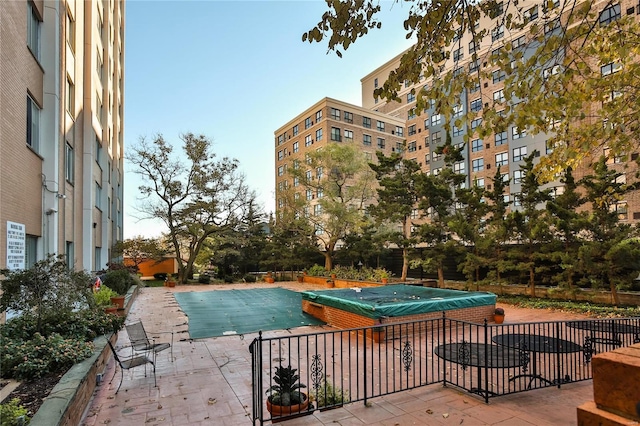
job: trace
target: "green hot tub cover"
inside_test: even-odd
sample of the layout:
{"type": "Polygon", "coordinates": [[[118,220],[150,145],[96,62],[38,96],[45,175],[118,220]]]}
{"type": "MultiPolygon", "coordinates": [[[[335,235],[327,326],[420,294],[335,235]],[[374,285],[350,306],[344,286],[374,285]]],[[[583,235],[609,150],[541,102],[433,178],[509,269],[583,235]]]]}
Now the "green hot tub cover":
{"type": "Polygon", "coordinates": [[[388,286],[340,289],[319,291],[308,291],[302,292],[302,299],[315,303],[332,307],[370,318],[377,319],[384,317],[396,317],[482,306],[495,305],[497,298],[495,294],[487,292],[473,292],[402,285],[386,285],[388,286]]]}

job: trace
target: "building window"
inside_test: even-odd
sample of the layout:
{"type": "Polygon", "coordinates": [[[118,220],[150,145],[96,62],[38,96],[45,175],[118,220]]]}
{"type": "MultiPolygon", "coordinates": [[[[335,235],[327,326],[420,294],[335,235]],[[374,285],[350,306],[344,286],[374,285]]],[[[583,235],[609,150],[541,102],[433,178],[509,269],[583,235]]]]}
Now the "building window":
{"type": "Polygon", "coordinates": [[[516,184],[521,184],[523,179],[525,175],[525,172],[522,170],[515,170],[513,174],[513,183],[516,184]]]}
{"type": "Polygon", "coordinates": [[[307,147],[313,144],[313,140],[311,136],[312,135],[309,135],[305,136],[305,147],[307,147]]]}
{"type": "Polygon", "coordinates": [[[316,112],[315,117],[316,123],[317,123],[322,120],[323,114],[322,110],[320,110],[316,112]]]}
{"type": "Polygon", "coordinates": [[[508,153],[506,152],[502,152],[504,153],[499,153],[495,155],[495,162],[496,166],[499,166],[508,165],[508,153]]]}
{"type": "Polygon", "coordinates": [[[431,143],[436,145],[441,143],[442,141],[441,132],[439,131],[435,132],[434,131],[431,135],[431,143]]]}
{"type": "Polygon", "coordinates": [[[75,167],[75,161],[74,150],[71,145],[67,143],[66,145],[65,162],[65,177],[66,181],[72,184],[74,183],[75,167]]]}
{"type": "Polygon", "coordinates": [[[504,90],[502,89],[493,93],[493,98],[494,102],[498,102],[501,103],[505,102],[504,90]]]}
{"type": "Polygon", "coordinates": [[[277,139],[277,145],[280,145],[285,142],[284,141],[285,137],[284,134],[280,135],[279,135],[277,139]]]}
{"type": "Polygon", "coordinates": [[[458,118],[463,116],[464,110],[462,105],[454,105],[453,110],[453,118],[458,118]]]}
{"type": "Polygon", "coordinates": [[[519,193],[514,193],[513,195],[512,193],[513,199],[513,205],[517,207],[522,205],[521,194],[519,193]]]}
{"type": "Polygon", "coordinates": [[[410,93],[407,94],[407,103],[410,103],[415,101],[415,94],[410,92],[410,93]]]}
{"type": "Polygon", "coordinates": [[[459,61],[464,58],[464,53],[462,47],[459,47],[453,51],[453,60],[457,62],[458,61],[459,61]]]}
{"type": "Polygon", "coordinates": [[[545,34],[547,34],[556,30],[557,29],[559,29],[561,25],[560,18],[556,18],[544,24],[544,30],[545,34]]]}
{"type": "Polygon", "coordinates": [[[468,46],[468,51],[470,55],[474,53],[478,50],[478,43],[475,41],[471,41],[468,46]]]}
{"type": "Polygon", "coordinates": [[[297,136],[299,132],[299,126],[297,125],[295,125],[292,130],[293,136],[297,136]]]}
{"type": "Polygon", "coordinates": [[[316,168],[316,177],[319,181],[323,176],[323,167],[321,166],[316,168]]]}
{"type": "Polygon", "coordinates": [[[311,189],[307,189],[306,192],[306,200],[310,201],[311,200],[313,199],[313,193],[311,189]]]}
{"type": "Polygon", "coordinates": [[[102,206],[101,202],[102,198],[102,188],[98,182],[96,180],[95,185],[95,206],[98,210],[102,210],[102,206]]]}
{"type": "Polygon", "coordinates": [[[611,211],[616,213],[618,217],[619,220],[624,221],[628,220],[628,212],[627,203],[623,201],[622,202],[618,202],[610,206],[611,211]]]}
{"type": "Polygon", "coordinates": [[[477,112],[481,110],[482,108],[482,100],[479,98],[471,101],[470,106],[470,110],[474,112],[477,112]]]}
{"type": "Polygon", "coordinates": [[[431,117],[431,126],[440,125],[442,122],[442,118],[441,114],[433,114],[431,117]]]}
{"type": "Polygon", "coordinates": [[[491,30],[491,36],[492,42],[499,40],[504,37],[504,25],[499,25],[491,30]]]}
{"type": "Polygon", "coordinates": [[[350,112],[345,111],[344,114],[344,121],[348,123],[353,123],[353,114],[350,112]]]}
{"type": "Polygon", "coordinates": [[[403,127],[399,126],[396,126],[395,130],[395,134],[400,137],[402,137],[404,135],[404,131],[403,127]]]}
{"type": "Polygon", "coordinates": [[[336,120],[340,120],[341,116],[341,112],[339,109],[331,108],[330,111],[330,115],[332,119],[336,120]]]}
{"type": "Polygon", "coordinates": [[[470,62],[469,65],[469,72],[472,73],[477,72],[480,68],[480,60],[478,59],[475,60],[470,62]]]}
{"type": "Polygon", "coordinates": [[[474,172],[478,172],[483,170],[484,168],[484,159],[482,158],[478,158],[473,160],[472,161],[472,171],[474,172]]]}
{"type": "Polygon", "coordinates": [[[474,181],[474,185],[477,187],[484,188],[485,184],[485,179],[483,178],[476,178],[474,181]]]}
{"type": "Polygon", "coordinates": [[[279,166],[278,169],[278,176],[283,176],[284,174],[284,166],[279,166]]]}
{"type": "Polygon", "coordinates": [[[407,118],[408,120],[412,120],[412,119],[416,118],[416,110],[415,108],[411,108],[407,113],[407,118]]]}
{"type": "Polygon", "coordinates": [[[374,88],[378,88],[378,78],[375,78],[374,81],[374,88]]]}
{"type": "Polygon", "coordinates": [[[452,135],[454,137],[461,136],[463,133],[463,129],[461,128],[456,127],[458,126],[453,126],[452,135]]]}
{"type": "Polygon", "coordinates": [[[416,141],[411,141],[413,142],[409,142],[408,147],[407,145],[408,152],[415,152],[417,150],[416,147],[417,144],[416,141]]]}
{"type": "Polygon", "coordinates": [[[371,146],[372,142],[371,136],[366,134],[363,134],[363,145],[367,146],[371,146]]]}
{"type": "Polygon", "coordinates": [[[96,70],[99,80],[103,81],[104,73],[104,64],[101,53],[99,48],[96,53],[96,70]]]}
{"type": "Polygon", "coordinates": [[[537,19],[538,17],[538,7],[537,5],[532,7],[524,12],[524,22],[525,24],[533,21],[537,19]]]}
{"type": "Polygon", "coordinates": [[[472,152],[476,152],[484,150],[483,149],[483,140],[481,139],[475,139],[471,141],[472,148],[472,152]]]}
{"type": "Polygon", "coordinates": [[[353,141],[353,131],[344,129],[344,136],[346,141],[353,141]]]}
{"type": "Polygon", "coordinates": [[[506,131],[502,131],[504,132],[499,132],[495,134],[495,146],[499,146],[504,144],[508,142],[507,135],[506,131]]]}
{"type": "MultiPolygon", "coordinates": [[[[294,177],[293,184],[294,188],[295,187],[299,186],[299,179],[298,177],[294,177]]],[[[299,195],[297,192],[296,195],[299,195]]],[[[296,199],[298,199],[297,197],[296,199]]]]}
{"type": "Polygon", "coordinates": [[[612,62],[605,65],[601,66],[601,75],[604,76],[615,73],[621,70],[622,66],[618,63],[616,63],[612,62]]]}
{"type": "Polygon", "coordinates": [[[495,5],[492,9],[489,14],[492,19],[494,19],[500,16],[504,13],[504,2],[500,2],[495,4],[495,5]]]}
{"type": "Polygon", "coordinates": [[[366,128],[371,128],[371,118],[363,116],[363,127],[366,128]]]}
{"type": "Polygon", "coordinates": [[[307,129],[311,127],[313,123],[310,116],[305,119],[305,129],[307,129]]]}
{"type": "Polygon", "coordinates": [[[599,23],[602,25],[606,25],[613,21],[618,20],[621,16],[621,8],[619,3],[614,5],[610,5],[604,9],[601,13],[599,17],[599,23]]]}
{"type": "Polygon", "coordinates": [[[298,143],[297,141],[293,143],[293,153],[295,153],[299,152],[299,141],[298,143]]]}
{"type": "Polygon", "coordinates": [[[513,161],[515,162],[524,160],[527,155],[527,148],[528,147],[524,146],[523,147],[515,148],[513,150],[513,161]]]}
{"type": "Polygon", "coordinates": [[[453,171],[458,174],[464,174],[465,172],[465,163],[462,161],[461,161],[453,164],[453,171]]]}
{"type": "Polygon", "coordinates": [[[341,136],[340,128],[331,127],[331,140],[340,142],[342,141],[341,136]]]}
{"type": "Polygon", "coordinates": [[[434,168],[431,172],[432,175],[435,176],[439,175],[441,173],[442,169],[441,167],[439,168],[434,168]]]}
{"type": "Polygon", "coordinates": [[[470,88],[470,90],[469,88],[470,93],[475,93],[479,91],[480,89],[480,82],[476,80],[470,88]]]}
{"type": "Polygon", "coordinates": [[[319,129],[317,129],[315,134],[316,136],[316,141],[321,141],[323,137],[323,129],[321,128],[319,129]]]}
{"type": "Polygon", "coordinates": [[[72,52],[75,52],[75,23],[72,18],[69,10],[67,10],[66,17],[66,40],[68,45],[72,52]]]}
{"type": "Polygon", "coordinates": [[[517,38],[512,41],[512,48],[515,49],[525,45],[526,40],[526,36],[524,35],[523,35],[517,38]]]}
{"type": "Polygon", "coordinates": [[[492,72],[492,80],[494,84],[502,81],[505,80],[506,76],[506,73],[500,70],[496,70],[492,72]]]}
{"type": "Polygon", "coordinates": [[[414,124],[408,127],[408,136],[411,136],[416,134],[416,125],[414,124]]]}
{"type": "Polygon", "coordinates": [[[314,206],[314,215],[318,216],[322,214],[322,209],[321,205],[317,204],[315,205],[314,206]]]}
{"type": "Polygon", "coordinates": [[[458,67],[454,69],[452,74],[454,78],[462,75],[463,71],[464,71],[463,67],[458,67]]]}
{"type": "Polygon", "coordinates": [[[477,118],[471,121],[471,129],[474,130],[482,124],[483,119],[481,118],[477,118]]]}
{"type": "Polygon", "coordinates": [[[385,130],[385,122],[381,121],[377,121],[377,130],[381,132],[384,132],[385,130]]]}
{"type": "Polygon", "coordinates": [[[39,61],[40,59],[40,44],[41,26],[41,22],[37,14],[36,9],[34,5],[31,1],[27,1],[27,45],[36,59],[39,61]]]}
{"type": "Polygon", "coordinates": [[[403,153],[404,151],[404,147],[402,142],[396,142],[395,151],[399,153],[403,153]]]}
{"type": "Polygon", "coordinates": [[[39,139],[40,117],[40,109],[33,99],[27,94],[27,108],[26,137],[26,141],[27,145],[31,147],[35,152],[39,152],[39,139]]]}
{"type": "Polygon", "coordinates": [[[386,145],[385,143],[385,139],[383,138],[378,137],[377,140],[377,145],[379,149],[385,149],[386,145]]]}
{"type": "Polygon", "coordinates": [[[278,159],[279,161],[283,160],[284,156],[284,152],[285,151],[282,150],[278,151],[278,159]]]}
{"type": "Polygon", "coordinates": [[[527,134],[525,129],[520,130],[518,127],[514,126],[512,129],[512,139],[514,140],[525,137],[527,134]]]}
{"type": "Polygon", "coordinates": [[[102,123],[103,115],[103,106],[102,101],[100,95],[96,91],[96,116],[98,120],[99,123],[102,123]]]}

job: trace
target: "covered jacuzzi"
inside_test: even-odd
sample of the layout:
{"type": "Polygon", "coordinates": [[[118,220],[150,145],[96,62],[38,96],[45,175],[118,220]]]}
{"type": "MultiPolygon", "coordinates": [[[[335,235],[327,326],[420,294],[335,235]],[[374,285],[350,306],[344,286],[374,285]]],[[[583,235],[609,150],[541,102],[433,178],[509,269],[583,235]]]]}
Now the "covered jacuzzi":
{"type": "Polygon", "coordinates": [[[375,287],[353,288],[302,292],[302,310],[333,326],[340,328],[352,328],[372,325],[441,317],[444,311],[447,317],[481,323],[484,319],[491,320],[497,298],[496,294],[485,292],[472,292],[405,285],[400,284],[375,287]]]}

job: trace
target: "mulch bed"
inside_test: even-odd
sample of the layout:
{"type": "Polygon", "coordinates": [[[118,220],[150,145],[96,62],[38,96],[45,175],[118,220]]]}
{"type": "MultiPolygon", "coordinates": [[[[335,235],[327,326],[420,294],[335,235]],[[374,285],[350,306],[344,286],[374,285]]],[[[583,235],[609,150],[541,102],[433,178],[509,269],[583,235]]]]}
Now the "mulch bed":
{"type": "Polygon", "coordinates": [[[35,414],[43,403],[44,399],[50,394],[52,390],[66,372],[67,371],[51,375],[32,381],[22,383],[8,395],[2,403],[8,402],[15,398],[20,399],[20,405],[24,406],[28,411],[28,416],[31,417],[35,414]]]}

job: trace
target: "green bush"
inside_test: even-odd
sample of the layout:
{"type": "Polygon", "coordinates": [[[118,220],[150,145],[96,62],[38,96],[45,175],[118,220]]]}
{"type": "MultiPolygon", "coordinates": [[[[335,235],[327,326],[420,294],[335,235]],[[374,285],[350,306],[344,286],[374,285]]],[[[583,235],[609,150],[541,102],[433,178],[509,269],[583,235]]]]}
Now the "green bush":
{"type": "Polygon", "coordinates": [[[322,266],[315,264],[310,268],[308,270],[308,275],[315,276],[330,276],[330,273],[322,266]]]}
{"type": "Polygon", "coordinates": [[[249,274],[245,274],[243,278],[246,283],[253,283],[257,280],[255,275],[249,274]]]}
{"type": "Polygon", "coordinates": [[[211,278],[209,274],[203,273],[198,277],[198,282],[204,284],[209,284],[211,280],[211,278]]]}
{"type": "Polygon", "coordinates": [[[314,394],[318,407],[325,407],[345,404],[351,401],[348,390],[344,390],[339,387],[332,384],[330,380],[325,380],[320,386],[314,394]]]}
{"type": "Polygon", "coordinates": [[[37,332],[28,340],[7,340],[3,339],[1,348],[0,363],[0,368],[4,377],[10,377],[20,380],[30,380],[46,376],[52,373],[63,371],[69,368],[74,364],[87,358],[93,354],[93,343],[71,339],[66,339],[57,333],[46,337],[37,332]]]}
{"type": "Polygon", "coordinates": [[[94,293],[94,298],[97,307],[106,307],[112,305],[111,298],[119,295],[107,286],[106,285],[102,285],[99,291],[94,293]]]}
{"type": "Polygon", "coordinates": [[[125,295],[127,292],[130,286],[134,284],[134,280],[132,275],[125,268],[120,270],[113,270],[107,272],[103,281],[103,285],[107,286],[114,291],[119,295],[125,295]]]}
{"type": "Polygon", "coordinates": [[[28,416],[28,410],[21,405],[20,406],[20,401],[17,397],[8,402],[4,404],[0,404],[0,426],[13,426],[24,425],[29,424],[30,420],[28,416]]]}

